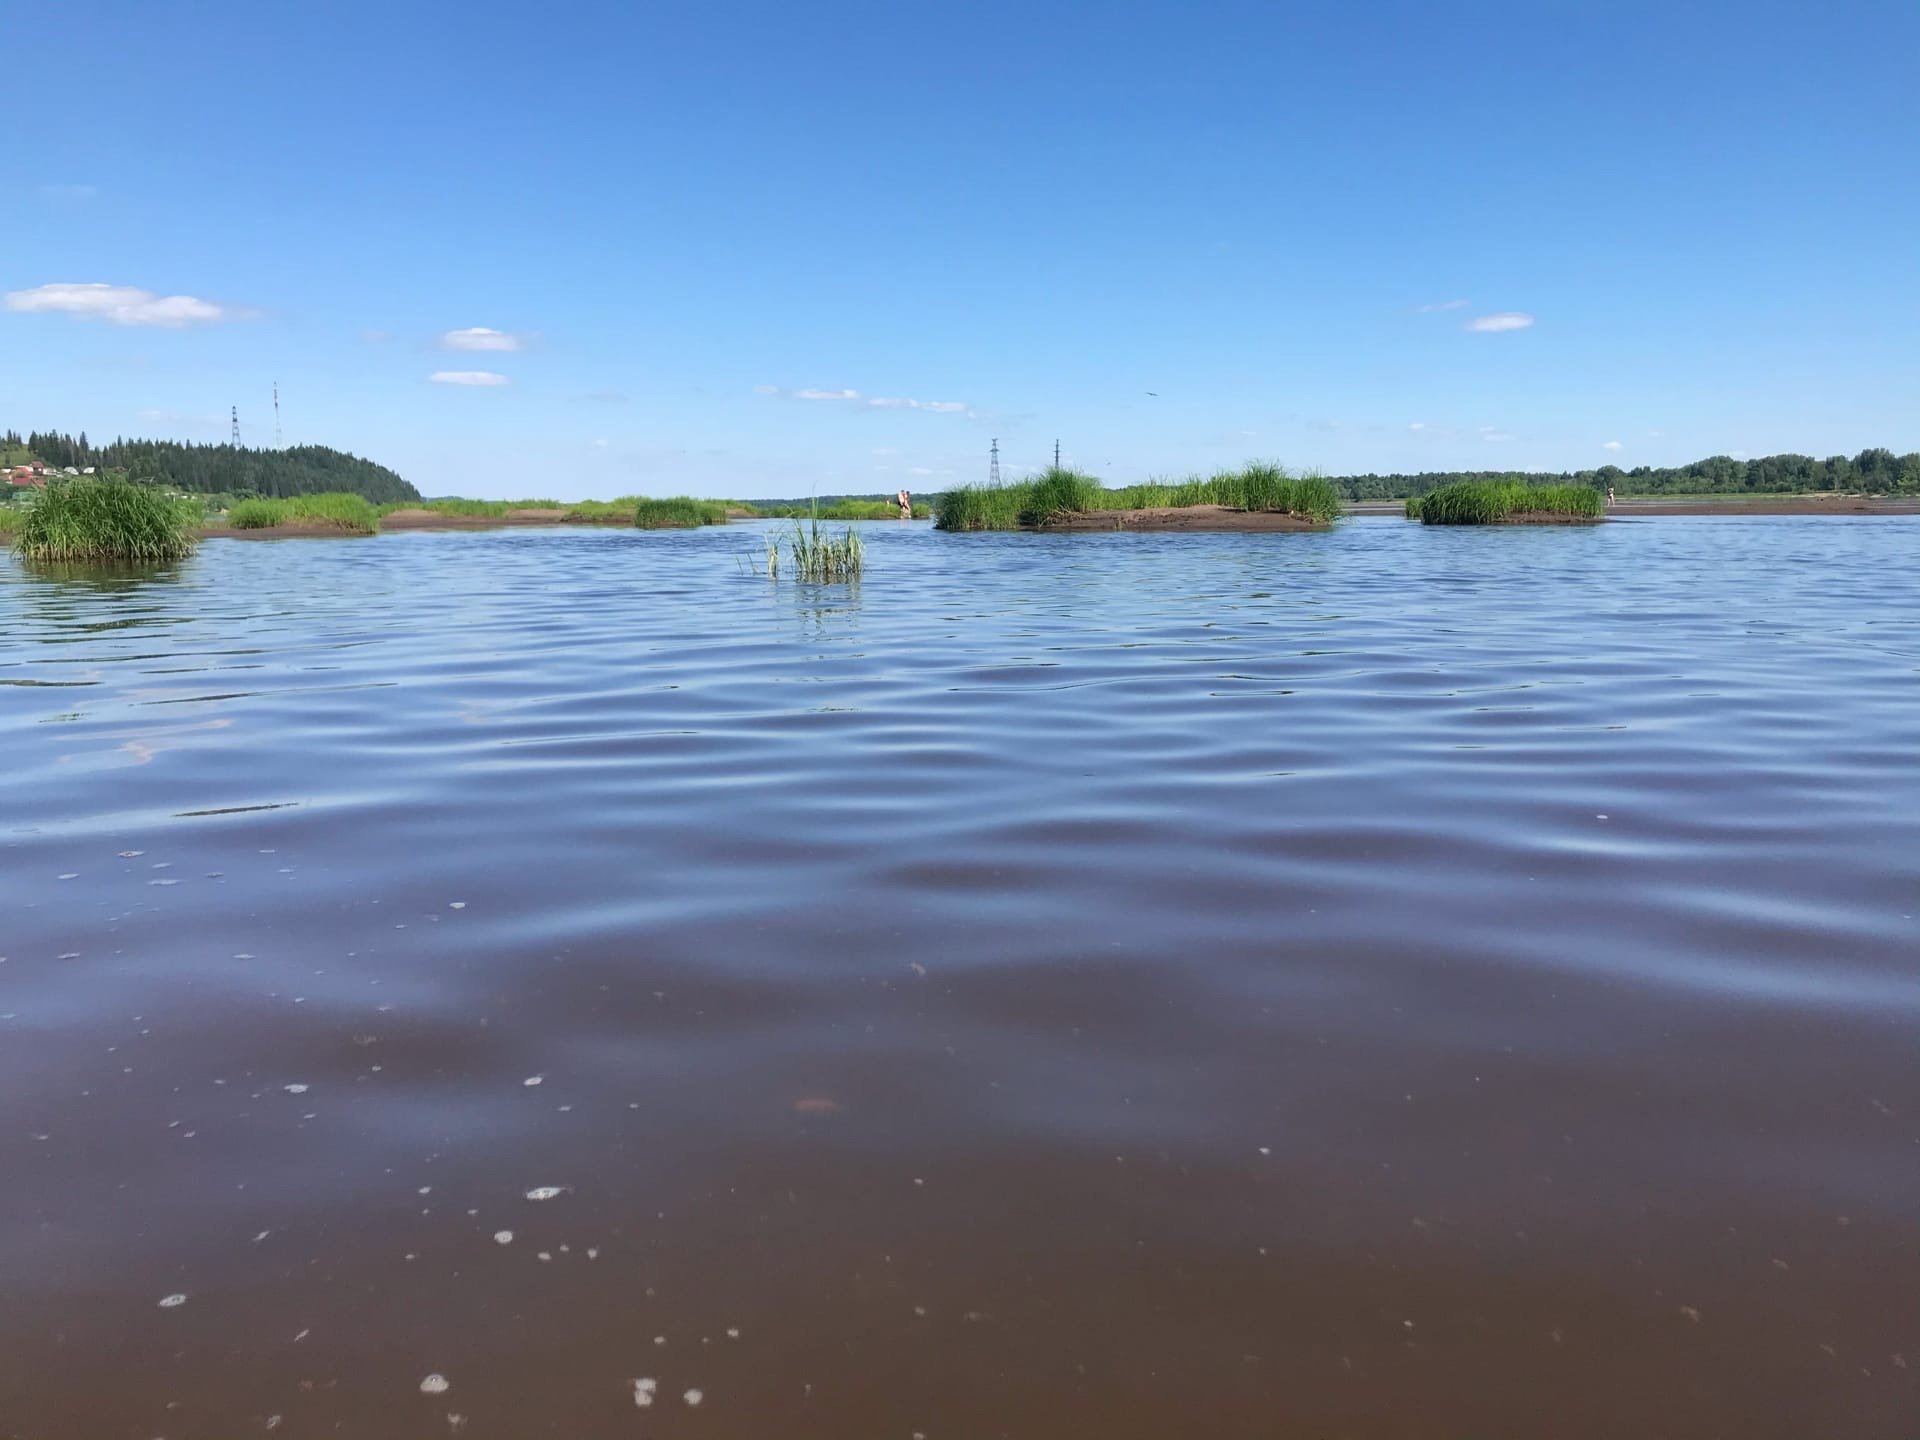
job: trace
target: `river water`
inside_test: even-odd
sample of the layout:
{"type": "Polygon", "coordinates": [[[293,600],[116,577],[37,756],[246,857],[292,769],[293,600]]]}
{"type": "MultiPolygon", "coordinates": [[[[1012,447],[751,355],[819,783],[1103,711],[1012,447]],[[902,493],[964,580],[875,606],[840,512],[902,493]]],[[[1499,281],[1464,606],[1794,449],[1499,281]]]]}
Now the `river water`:
{"type": "Polygon", "coordinates": [[[0,567],[0,1435],[25,1440],[281,1437],[1273,1437],[1901,1437],[1920,1416],[1920,521],[1703,518],[1536,531],[1432,531],[1387,518],[1310,536],[940,536],[921,526],[869,526],[865,584],[815,589],[752,575],[753,526],[686,534],[514,532],[207,545],[172,572],[91,579],[0,567]]]}

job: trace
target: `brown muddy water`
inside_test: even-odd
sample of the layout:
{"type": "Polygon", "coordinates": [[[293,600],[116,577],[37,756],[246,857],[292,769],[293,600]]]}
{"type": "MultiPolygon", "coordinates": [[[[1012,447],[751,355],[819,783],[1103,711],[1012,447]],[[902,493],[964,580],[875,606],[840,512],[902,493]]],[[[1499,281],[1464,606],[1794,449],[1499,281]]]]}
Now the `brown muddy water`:
{"type": "Polygon", "coordinates": [[[1435,531],[1386,519],[1291,536],[937,536],[922,526],[871,526],[865,586],[815,589],[748,576],[752,527],[688,534],[510,532],[206,547],[170,573],[91,580],[0,566],[0,1434],[22,1440],[284,1437],[1103,1437],[1914,1437],[1920,1405],[1920,520],[1668,519],[1582,530],[1435,531]]]}

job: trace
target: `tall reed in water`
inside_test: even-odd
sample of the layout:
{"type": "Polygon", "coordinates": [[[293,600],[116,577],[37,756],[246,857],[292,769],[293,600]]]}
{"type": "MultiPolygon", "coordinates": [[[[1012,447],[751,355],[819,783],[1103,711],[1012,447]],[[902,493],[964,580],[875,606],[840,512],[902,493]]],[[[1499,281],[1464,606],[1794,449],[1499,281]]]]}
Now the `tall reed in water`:
{"type": "Polygon", "coordinates": [[[29,502],[13,536],[15,549],[24,559],[44,561],[166,561],[182,558],[193,550],[200,513],[197,503],[173,496],[156,487],[119,480],[75,478],[54,481],[29,502]]]}

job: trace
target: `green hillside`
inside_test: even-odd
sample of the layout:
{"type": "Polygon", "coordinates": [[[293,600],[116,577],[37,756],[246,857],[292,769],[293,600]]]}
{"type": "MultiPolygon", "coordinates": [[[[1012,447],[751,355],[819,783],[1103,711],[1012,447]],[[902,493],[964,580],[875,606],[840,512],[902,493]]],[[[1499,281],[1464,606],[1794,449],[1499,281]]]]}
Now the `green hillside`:
{"type": "Polygon", "coordinates": [[[51,466],[125,471],[135,481],[169,484],[186,491],[216,494],[254,494],[274,498],[337,492],[357,493],[375,504],[419,500],[419,492],[389,467],[328,447],[313,445],[269,449],[118,438],[102,445],[90,442],[84,432],[77,436],[56,432],[34,432],[24,437],[10,431],[0,438],[0,455],[15,457],[9,463],[17,464],[34,457],[51,466]]]}

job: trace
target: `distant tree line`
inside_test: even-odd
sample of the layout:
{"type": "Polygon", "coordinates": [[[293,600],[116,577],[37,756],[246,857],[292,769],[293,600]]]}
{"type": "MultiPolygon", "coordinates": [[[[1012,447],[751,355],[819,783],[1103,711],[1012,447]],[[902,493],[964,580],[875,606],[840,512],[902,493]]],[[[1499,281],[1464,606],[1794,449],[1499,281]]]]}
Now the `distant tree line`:
{"type": "Polygon", "coordinates": [[[0,437],[0,449],[24,450],[51,467],[124,471],[132,481],[162,483],[193,492],[282,498],[326,492],[356,492],[375,504],[419,500],[419,492],[390,468],[328,447],[308,445],[279,449],[255,449],[224,444],[185,444],[171,441],[119,439],[97,446],[83,433],[34,432],[23,438],[14,430],[0,437]]]}
{"type": "Polygon", "coordinates": [[[1887,449],[1874,447],[1853,457],[1835,456],[1823,460],[1787,453],[1743,461],[1719,455],[1678,467],[1636,467],[1628,469],[1610,465],[1591,470],[1558,473],[1438,472],[1338,477],[1335,482],[1350,500],[1394,499],[1423,494],[1462,480],[1535,485],[1583,484],[1602,489],[1612,486],[1621,495],[1791,493],[1822,491],[1879,494],[1920,494],[1920,452],[1900,456],[1887,449]]]}

